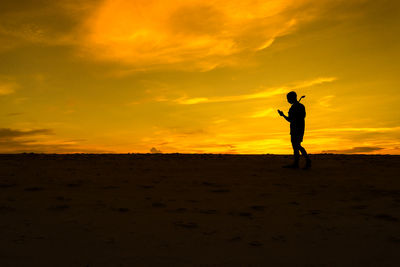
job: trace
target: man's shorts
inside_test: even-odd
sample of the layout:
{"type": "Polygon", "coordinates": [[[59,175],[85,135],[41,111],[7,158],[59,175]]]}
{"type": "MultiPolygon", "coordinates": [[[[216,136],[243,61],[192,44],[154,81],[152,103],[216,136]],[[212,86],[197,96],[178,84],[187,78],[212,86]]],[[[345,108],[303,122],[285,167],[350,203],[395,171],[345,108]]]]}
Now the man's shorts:
{"type": "Polygon", "coordinates": [[[291,142],[297,144],[301,143],[303,140],[303,135],[291,135],[291,142]]]}

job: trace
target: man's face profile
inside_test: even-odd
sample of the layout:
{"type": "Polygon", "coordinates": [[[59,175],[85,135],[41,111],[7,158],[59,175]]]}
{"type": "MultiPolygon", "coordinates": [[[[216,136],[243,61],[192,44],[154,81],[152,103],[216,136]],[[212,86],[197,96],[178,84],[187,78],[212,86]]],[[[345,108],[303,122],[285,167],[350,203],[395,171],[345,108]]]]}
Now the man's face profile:
{"type": "Polygon", "coordinates": [[[296,101],[295,100],[292,96],[288,95],[287,97],[287,101],[291,104],[292,104],[296,101]]]}

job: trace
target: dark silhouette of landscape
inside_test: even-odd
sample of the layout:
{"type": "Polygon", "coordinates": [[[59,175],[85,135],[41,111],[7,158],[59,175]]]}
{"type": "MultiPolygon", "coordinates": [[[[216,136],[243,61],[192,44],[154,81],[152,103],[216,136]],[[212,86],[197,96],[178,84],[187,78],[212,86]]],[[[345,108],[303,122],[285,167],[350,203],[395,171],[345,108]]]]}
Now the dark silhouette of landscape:
{"type": "Polygon", "coordinates": [[[382,266],[399,266],[400,222],[400,156],[318,154],[310,156],[313,161],[313,169],[306,171],[295,171],[279,167],[291,160],[291,156],[265,155],[157,154],[26,154],[0,155],[0,266],[382,266]]]}

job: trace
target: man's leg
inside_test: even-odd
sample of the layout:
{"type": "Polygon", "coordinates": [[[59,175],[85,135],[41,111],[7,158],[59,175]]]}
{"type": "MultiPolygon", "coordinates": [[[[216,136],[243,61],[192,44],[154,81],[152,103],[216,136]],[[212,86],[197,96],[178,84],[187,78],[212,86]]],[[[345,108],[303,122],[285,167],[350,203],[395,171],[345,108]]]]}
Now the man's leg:
{"type": "Polygon", "coordinates": [[[293,146],[294,158],[294,162],[292,164],[283,166],[285,168],[298,168],[299,166],[299,159],[300,155],[299,150],[300,142],[297,142],[296,138],[292,136],[291,138],[292,148],[293,146]]]}
{"type": "Polygon", "coordinates": [[[294,160],[293,165],[294,167],[298,167],[299,163],[300,154],[299,152],[302,147],[301,148],[300,142],[297,141],[292,139],[292,144],[294,155],[294,160]]]}
{"type": "Polygon", "coordinates": [[[304,157],[306,158],[306,164],[305,169],[309,169],[311,166],[311,161],[306,151],[301,145],[300,143],[299,148],[299,149],[304,157]]]}
{"type": "Polygon", "coordinates": [[[299,148],[300,151],[303,156],[307,159],[309,159],[308,155],[305,149],[305,148],[300,145],[299,148]]]}

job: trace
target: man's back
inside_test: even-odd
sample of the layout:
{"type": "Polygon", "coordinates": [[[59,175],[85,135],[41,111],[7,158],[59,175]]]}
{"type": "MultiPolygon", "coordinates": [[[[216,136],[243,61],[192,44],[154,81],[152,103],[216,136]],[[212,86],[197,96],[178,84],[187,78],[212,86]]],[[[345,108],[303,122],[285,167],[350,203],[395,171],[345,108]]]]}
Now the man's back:
{"type": "Polygon", "coordinates": [[[291,107],[289,110],[290,129],[290,133],[291,135],[302,136],[304,135],[305,123],[305,119],[306,113],[304,105],[298,102],[295,102],[291,107]]]}

